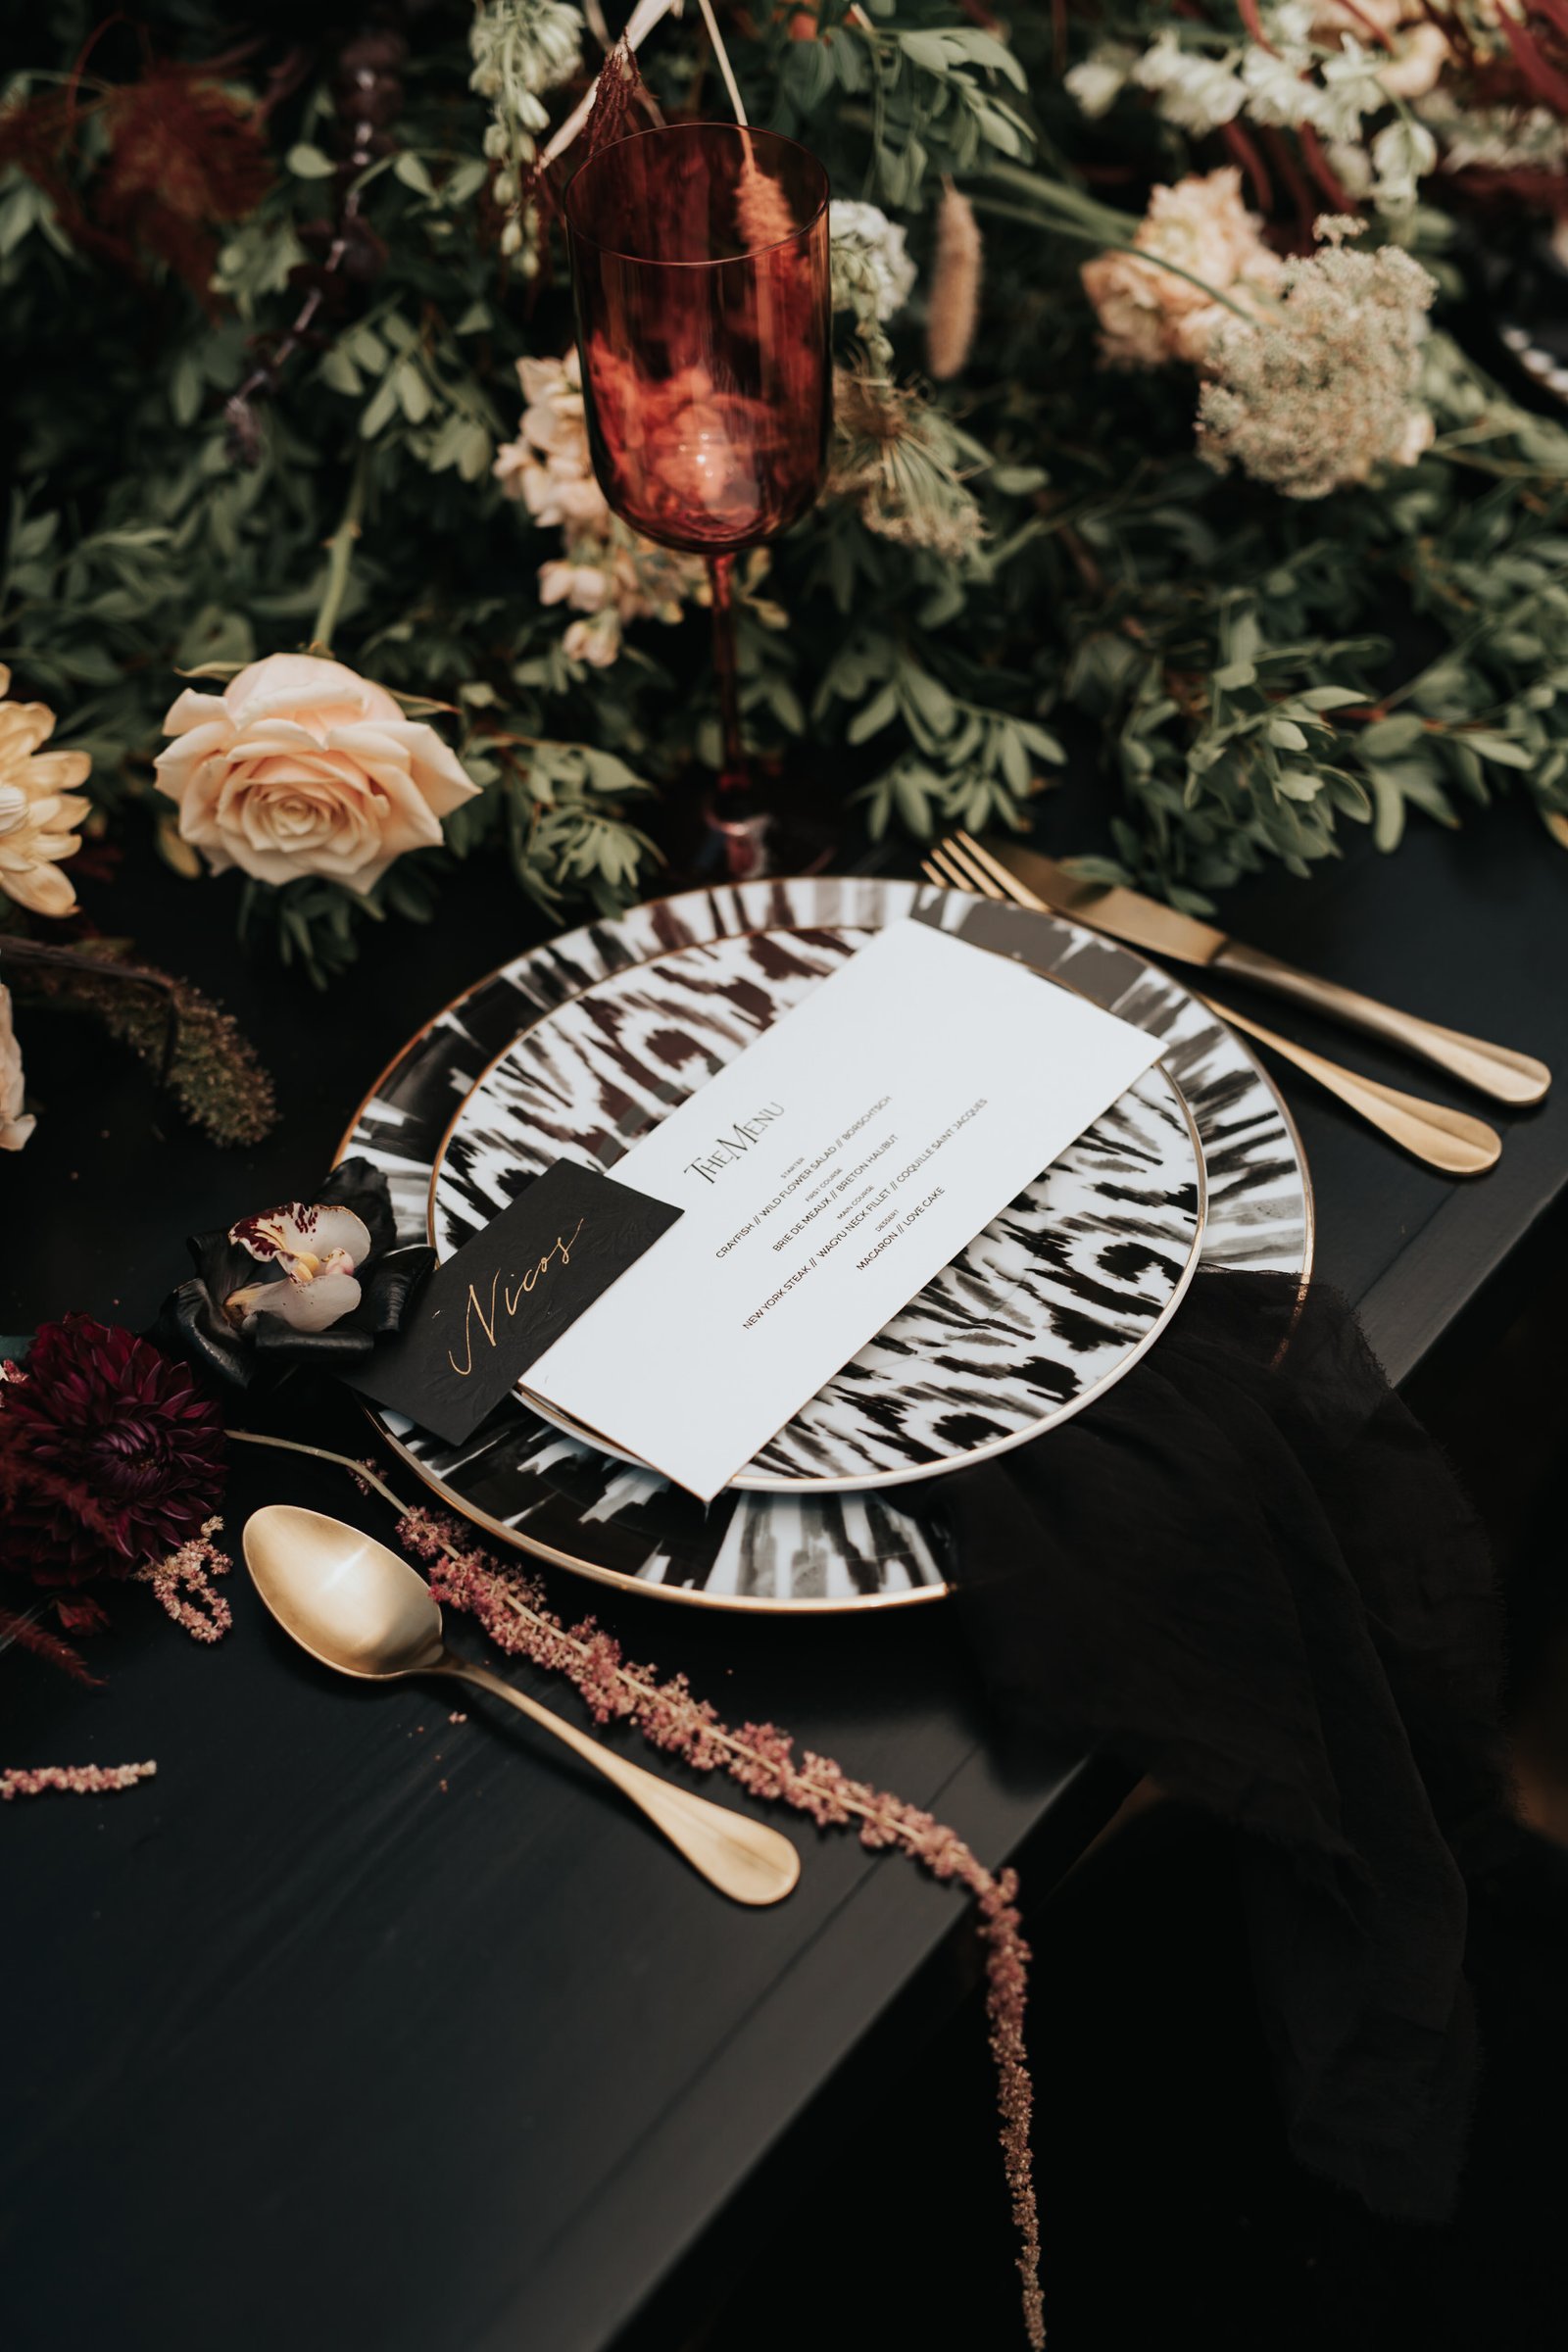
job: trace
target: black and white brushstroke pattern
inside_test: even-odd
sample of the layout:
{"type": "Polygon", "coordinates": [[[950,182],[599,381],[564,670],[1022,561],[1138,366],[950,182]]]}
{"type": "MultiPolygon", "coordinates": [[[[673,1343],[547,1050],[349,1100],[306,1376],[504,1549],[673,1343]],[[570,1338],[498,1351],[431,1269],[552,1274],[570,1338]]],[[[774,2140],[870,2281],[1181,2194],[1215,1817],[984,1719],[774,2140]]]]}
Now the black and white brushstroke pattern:
{"type": "MultiPolygon", "coordinates": [[[[401,1239],[425,1239],[432,1168],[446,1133],[482,1073],[531,1023],[608,976],[686,947],[765,929],[872,928],[911,914],[1013,951],[1160,1038],[1162,1058],[1192,1110],[1202,1145],[1209,1200],[1200,1263],[1303,1273],[1310,1254],[1309,1189],[1298,1146],[1278,1095],[1245,1045],[1183,987],[1135,954],[1064,920],[910,883],[860,877],[752,883],[660,902],[526,952],[438,1015],[381,1078],[342,1148],[365,1152],[387,1172],[401,1239]]],[[[509,1402],[461,1449],[446,1448],[390,1415],[383,1424],[420,1473],[481,1521],[543,1556],[590,1575],[714,1606],[813,1609],[877,1606],[938,1595],[946,1579],[931,1532],[898,1492],[763,1497],[730,1491],[707,1507],[655,1476],[610,1460],[509,1402]]]]}
{"type": "MultiPolygon", "coordinates": [[[[1155,1067],[1126,1093],[773,1438],[733,1484],[754,1493],[814,1488],[862,1491],[933,1474],[959,1459],[1019,1443],[1081,1406],[1148,1344],[1186,1287],[1201,1232],[1201,1170],[1192,1131],[1174,1085],[1155,1067]]],[[[747,934],[694,947],[607,978],[519,1036],[464,1104],[436,1172],[431,1238],[444,1260],[491,1222],[543,1169],[562,1156],[609,1173],[631,1147],[854,955],[871,934],[839,928],[747,934]]]]}

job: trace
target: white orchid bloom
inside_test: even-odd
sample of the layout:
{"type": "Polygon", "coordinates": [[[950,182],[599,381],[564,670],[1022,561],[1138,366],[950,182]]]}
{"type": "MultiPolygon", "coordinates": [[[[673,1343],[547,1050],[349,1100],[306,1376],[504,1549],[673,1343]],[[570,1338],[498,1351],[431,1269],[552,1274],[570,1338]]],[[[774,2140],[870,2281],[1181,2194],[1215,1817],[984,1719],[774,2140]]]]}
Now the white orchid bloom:
{"type": "Polygon", "coordinates": [[[371,1236],[360,1216],[344,1206],[295,1203],[238,1221],[230,1230],[228,1239],[259,1263],[277,1266],[284,1278],[248,1285],[230,1294],[223,1306],[229,1320],[248,1332],[262,1313],[278,1315],[295,1330],[316,1334],[358,1307],[363,1293],[354,1273],[371,1251],[371,1236]]]}

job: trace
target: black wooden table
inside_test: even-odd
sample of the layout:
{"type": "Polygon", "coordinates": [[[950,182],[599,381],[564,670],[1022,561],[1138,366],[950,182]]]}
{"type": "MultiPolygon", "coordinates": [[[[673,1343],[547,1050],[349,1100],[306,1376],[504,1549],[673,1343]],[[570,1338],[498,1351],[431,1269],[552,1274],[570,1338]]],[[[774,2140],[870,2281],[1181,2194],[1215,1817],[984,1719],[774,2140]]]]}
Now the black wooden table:
{"type": "MultiPolygon", "coordinates": [[[[123,1797],[20,1803],[5,1811],[0,2341],[50,2350],[485,2352],[595,2352],[619,2340],[677,2343],[672,2308],[695,2320],[777,2172],[808,2162],[848,2102],[864,2102],[973,1980],[972,1942],[959,1900],[910,1868],[788,1821],[807,1858],[798,1894],[768,1914],[730,1909],[571,1761],[473,1700],[460,1724],[436,1691],[341,1685],[288,1649],[240,1580],[231,1637],[198,1651],[135,1593],[92,1654],[109,1687],[83,1693],[12,1651],[0,1663],[4,1764],[158,1759],[158,1779],[123,1797]]],[[[285,1120],[261,1152],[226,1156],[190,1138],[115,1051],[64,1015],[31,1015],[24,1042],[45,1116],[25,1154],[0,1163],[0,1330],[23,1331],[73,1306],[139,1324],[181,1267],[180,1235],[310,1186],[368,1080],[429,1009],[540,932],[501,876],[474,874],[430,930],[377,930],[358,970],[326,996],[236,957],[227,883],[194,889],[134,858],[101,913],[229,1001],[277,1071],[285,1120]]],[[[1553,1061],[1565,1083],[1542,1110],[1509,1120],[1500,1168],[1468,1188],[1428,1174],[1287,1077],[1317,1185],[1318,1270],[1349,1293],[1396,1378],[1427,1357],[1505,1261],[1528,1266],[1531,1236],[1568,1181],[1568,861],[1520,810],[1506,809],[1453,837],[1422,828],[1392,862],[1362,852],[1303,888],[1280,876],[1237,896],[1227,917],[1293,960],[1553,1061]]],[[[597,1607],[633,1655],[686,1671],[730,1720],[762,1716],[952,1823],[993,1866],[1010,1857],[1044,1886],[1108,1816],[1121,1784],[1081,1758],[1014,1753],[994,1737],[942,1604],[834,1623],[740,1620],[557,1582],[557,1605],[597,1607]]],[[[251,1454],[235,1467],[229,1532],[263,1499],[293,1499],[386,1525],[332,1470],[251,1454]]],[[[1428,1087],[1409,1065],[1281,1010],[1275,1024],[1399,1085],[1428,1087]]],[[[1067,805],[1046,807],[1043,846],[1072,847],[1067,805]]]]}

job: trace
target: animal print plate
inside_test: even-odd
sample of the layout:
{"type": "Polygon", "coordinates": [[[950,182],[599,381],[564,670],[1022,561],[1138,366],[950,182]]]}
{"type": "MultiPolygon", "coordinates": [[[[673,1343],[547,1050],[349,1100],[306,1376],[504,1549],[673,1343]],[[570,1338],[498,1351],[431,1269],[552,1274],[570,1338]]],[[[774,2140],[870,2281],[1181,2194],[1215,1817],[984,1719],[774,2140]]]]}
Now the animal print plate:
{"type": "MultiPolygon", "coordinates": [[[[1079,1409],[1133,1363],[1152,1341],[1191,1281],[1202,1229],[1203,1166],[1190,1116],[1172,1081],[1156,1066],[1139,1080],[822,1389],[731,1483],[747,1493],[859,1491],[926,1478],[1023,1442],[1079,1409]]],[[[444,1259],[484,1227],[558,1157],[610,1172],[631,1147],[847,960],[872,934],[840,927],[760,931],[691,947],[606,978],[525,1031],[481,1079],[456,1117],[435,1170],[430,1237],[444,1259]]],[[[535,1405],[552,1424],[574,1434],[570,1423],[535,1405]]]]}
{"type": "MultiPolygon", "coordinates": [[[[525,951],[441,1010],[379,1076],[339,1148],[367,1154],[386,1172],[400,1240],[425,1240],[432,1168],[451,1122],[483,1071],[527,1027],[607,976],[686,947],[766,928],[850,926],[860,931],[912,914],[1053,969],[1094,1001],[1160,1037],[1162,1060],[1195,1116],[1207,1173],[1207,1217],[1199,1262],[1305,1274],[1311,1259],[1311,1194],[1302,1152],[1279,1095],[1246,1044],[1177,981],[1132,952],[1066,920],[900,879],[826,877],[748,883],[651,903],[525,951]]],[[[756,1495],[729,1490],[708,1507],[652,1474],[612,1461],[509,1400],[461,1448],[450,1447],[389,1413],[376,1416],[389,1445],[451,1507],[534,1556],[600,1581],[703,1606],[796,1614],[897,1606],[940,1598],[947,1586],[940,1533],[910,1490],[756,1495]]]]}

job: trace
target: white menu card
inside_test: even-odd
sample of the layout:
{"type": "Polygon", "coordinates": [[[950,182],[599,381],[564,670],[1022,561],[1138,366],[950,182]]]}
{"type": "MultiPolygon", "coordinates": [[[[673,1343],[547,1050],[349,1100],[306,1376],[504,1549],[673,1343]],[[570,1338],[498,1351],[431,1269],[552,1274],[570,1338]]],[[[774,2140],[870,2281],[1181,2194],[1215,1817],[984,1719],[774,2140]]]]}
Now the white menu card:
{"type": "Polygon", "coordinates": [[[529,1369],[524,1391],[698,1495],[710,1500],[827,1381],[1156,1059],[1158,1041],[1017,963],[914,920],[887,927],[616,1163],[613,1177],[684,1213],[529,1369]]]}

